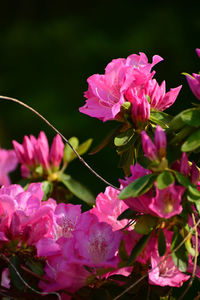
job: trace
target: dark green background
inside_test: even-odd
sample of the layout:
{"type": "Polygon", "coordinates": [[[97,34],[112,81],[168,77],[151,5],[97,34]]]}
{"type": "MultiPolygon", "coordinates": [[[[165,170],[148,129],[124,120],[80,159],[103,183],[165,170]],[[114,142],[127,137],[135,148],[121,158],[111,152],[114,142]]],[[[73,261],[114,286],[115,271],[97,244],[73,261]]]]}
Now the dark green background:
{"type": "MultiPolygon", "coordinates": [[[[95,73],[103,73],[105,67],[113,58],[126,57],[132,53],[145,52],[150,60],[153,55],[158,54],[165,58],[163,62],[156,66],[156,77],[159,83],[165,79],[167,83],[167,89],[183,84],[182,90],[178,99],[171,112],[175,114],[181,109],[189,106],[191,101],[195,101],[181,72],[198,72],[200,64],[194,49],[200,46],[200,1],[119,1],[95,1],[91,2],[65,1],[23,0],[25,1],[0,1],[0,8],[1,13],[0,22],[0,94],[18,98],[35,108],[44,115],[67,137],[75,135],[82,141],[90,137],[94,138],[94,145],[101,141],[104,135],[113,127],[113,123],[109,122],[104,124],[100,121],[79,113],[78,108],[84,104],[83,92],[87,89],[86,78],[95,73]]],[[[25,134],[38,134],[42,128],[47,134],[50,141],[55,134],[45,124],[30,112],[12,103],[1,102],[0,135],[1,147],[11,148],[11,139],[17,139],[20,143],[25,134]]],[[[113,149],[109,147],[95,156],[84,157],[92,166],[107,179],[116,185],[118,177],[123,177],[122,171],[116,167],[118,158],[113,149]]],[[[104,185],[76,161],[71,166],[69,171],[74,174],[74,177],[84,182],[97,193],[104,189],[104,185]]]]}

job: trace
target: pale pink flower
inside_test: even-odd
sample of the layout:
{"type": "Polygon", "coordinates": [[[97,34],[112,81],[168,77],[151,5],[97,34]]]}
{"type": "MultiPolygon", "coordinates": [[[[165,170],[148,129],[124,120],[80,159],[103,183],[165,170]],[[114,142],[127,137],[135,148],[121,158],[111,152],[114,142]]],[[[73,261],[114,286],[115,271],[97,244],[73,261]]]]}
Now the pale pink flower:
{"type": "Polygon", "coordinates": [[[101,193],[97,196],[96,201],[96,206],[92,209],[90,211],[91,214],[95,214],[100,222],[105,222],[111,225],[113,230],[118,230],[124,227],[128,224],[128,220],[126,219],[119,221],[117,219],[118,216],[129,207],[122,201],[118,199],[118,197],[119,191],[109,186],[110,187],[106,187],[105,193],[101,193]]]}
{"type": "Polygon", "coordinates": [[[182,210],[181,202],[183,193],[184,193],[185,188],[182,186],[178,186],[173,183],[169,186],[168,187],[161,190],[156,187],[156,196],[152,198],[152,200],[149,206],[149,207],[155,215],[159,216],[159,217],[167,219],[172,217],[172,216],[180,214],[182,210]]]}
{"type": "Polygon", "coordinates": [[[10,180],[8,174],[16,169],[18,162],[18,160],[14,151],[12,150],[10,150],[0,149],[0,185],[4,185],[8,186],[10,184],[10,180]]]}

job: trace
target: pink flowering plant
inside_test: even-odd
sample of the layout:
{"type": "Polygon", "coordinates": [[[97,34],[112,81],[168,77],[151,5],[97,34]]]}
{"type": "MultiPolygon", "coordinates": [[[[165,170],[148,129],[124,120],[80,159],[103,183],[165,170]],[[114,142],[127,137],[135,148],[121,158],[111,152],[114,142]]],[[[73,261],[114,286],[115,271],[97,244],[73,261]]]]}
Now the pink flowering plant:
{"type": "MultiPolygon", "coordinates": [[[[80,112],[105,122],[115,120],[118,125],[102,145],[98,146],[93,152],[97,152],[109,143],[113,145],[120,158],[119,166],[124,169],[124,177],[119,179],[118,188],[112,185],[94,171],[80,155],[84,154],[90,147],[92,139],[80,144],[78,138],[73,137],[68,140],[57,132],[50,147],[46,134],[42,130],[37,138],[32,135],[25,136],[22,143],[13,140],[13,150],[0,149],[0,268],[1,280],[0,293],[4,299],[91,299],[161,299],[188,299],[190,286],[197,297],[200,274],[199,244],[200,222],[200,174],[199,163],[200,141],[200,108],[199,103],[173,117],[165,112],[178,98],[181,86],[166,91],[165,80],[160,85],[156,82],[154,67],[163,60],[160,56],[154,55],[151,63],[143,52],[123,58],[115,59],[106,66],[105,74],[95,74],[88,78],[88,89],[85,93],[86,103],[80,108],[80,112]],[[88,189],[66,172],[68,166],[76,157],[107,185],[95,198],[88,189]],[[16,168],[19,163],[21,170],[21,181],[12,184],[8,174],[16,168]],[[75,204],[77,198],[88,205],[75,204]]],[[[191,75],[184,73],[190,88],[196,98],[200,100],[200,76],[195,73],[191,75]]],[[[16,99],[8,98],[13,101],[23,104],[16,99]]],[[[200,49],[195,50],[200,58],[200,49]]]]}

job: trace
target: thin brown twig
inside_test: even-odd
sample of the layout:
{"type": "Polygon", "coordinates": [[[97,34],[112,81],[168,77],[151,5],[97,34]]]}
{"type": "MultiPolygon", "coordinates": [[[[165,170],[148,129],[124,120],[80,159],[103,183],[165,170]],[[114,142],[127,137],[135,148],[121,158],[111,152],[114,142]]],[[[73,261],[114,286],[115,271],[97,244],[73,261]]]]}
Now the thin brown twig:
{"type": "Polygon", "coordinates": [[[17,99],[10,97],[4,96],[0,96],[1,101],[2,100],[6,100],[11,101],[17,103],[33,112],[35,114],[39,117],[50,127],[58,134],[60,135],[65,142],[69,145],[72,150],[76,155],[80,162],[86,166],[94,175],[107,185],[108,185],[118,190],[120,190],[119,188],[110,183],[106,180],[93,169],[78,153],[65,136],[49,122],[46,118],[33,108],[21,101],[17,99]]]}
{"type": "MultiPolygon", "coordinates": [[[[153,268],[147,272],[148,273],[144,275],[140,278],[134,283],[130,286],[124,291],[114,298],[113,300],[117,300],[129,291],[139,283],[147,277],[149,273],[156,269],[158,267],[169,257],[179,249],[185,242],[188,238],[190,236],[191,232],[189,232],[187,236],[182,240],[180,244],[159,263],[153,268]]],[[[197,223],[191,228],[191,230],[195,230],[200,223],[200,218],[197,223]]]]}

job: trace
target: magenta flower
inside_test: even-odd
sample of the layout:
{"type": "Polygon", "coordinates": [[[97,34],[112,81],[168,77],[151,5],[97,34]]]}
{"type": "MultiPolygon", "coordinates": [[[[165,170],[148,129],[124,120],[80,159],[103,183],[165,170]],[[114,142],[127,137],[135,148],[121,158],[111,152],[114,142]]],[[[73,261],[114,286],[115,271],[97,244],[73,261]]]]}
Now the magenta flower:
{"type": "MultiPolygon", "coordinates": [[[[121,108],[121,106],[126,100],[126,94],[128,93],[128,89],[133,88],[137,88],[138,91],[142,89],[145,84],[152,78],[155,72],[151,72],[152,67],[163,59],[159,56],[153,56],[153,63],[148,63],[148,59],[144,53],[140,53],[139,55],[131,55],[125,59],[117,59],[108,64],[105,70],[105,75],[96,74],[88,78],[88,82],[89,86],[88,91],[84,94],[87,99],[85,105],[79,109],[81,112],[104,121],[115,119],[117,118],[121,108]]],[[[141,105],[142,100],[137,99],[138,105],[141,105]]],[[[147,117],[150,113],[146,113],[147,117]]],[[[132,103],[134,107],[135,104],[136,103],[132,103]]],[[[138,114],[141,110],[140,107],[138,114]]],[[[132,102],[134,101],[133,97],[132,102]]]]}
{"type": "MultiPolygon", "coordinates": [[[[192,75],[186,74],[186,78],[189,86],[191,90],[197,99],[200,100],[200,76],[199,74],[193,73],[192,75]]],[[[200,59],[200,48],[199,50],[197,47],[196,52],[200,59]]]]}
{"type": "Polygon", "coordinates": [[[162,82],[161,86],[160,87],[155,79],[152,80],[149,80],[145,88],[145,94],[149,96],[150,98],[150,104],[151,108],[161,111],[165,110],[166,109],[172,105],[175,101],[180,91],[182,86],[179,86],[175,88],[170,89],[170,91],[166,93],[165,90],[165,81],[162,82]]]}
{"type": "Polygon", "coordinates": [[[199,58],[200,58],[200,48],[196,48],[196,52],[199,58]]]}
{"type": "Polygon", "coordinates": [[[193,73],[191,77],[191,75],[186,75],[186,78],[190,88],[193,93],[198,100],[200,100],[200,75],[198,74],[193,73]]]}
{"type": "Polygon", "coordinates": [[[40,132],[37,140],[33,135],[29,136],[31,137],[25,136],[22,145],[15,141],[13,141],[14,150],[18,159],[21,164],[21,172],[23,177],[37,176],[35,171],[38,166],[41,165],[43,169],[41,170],[39,175],[42,176],[43,172],[48,174],[51,170],[53,171],[58,170],[62,160],[64,148],[64,145],[60,136],[58,134],[54,137],[50,151],[49,150],[49,146],[47,138],[44,132],[40,132]]]}
{"type": "Polygon", "coordinates": [[[15,152],[12,150],[10,150],[0,149],[0,185],[4,185],[8,186],[10,184],[10,180],[8,176],[8,174],[16,169],[18,162],[15,152]]]}
{"type": "Polygon", "coordinates": [[[146,133],[145,131],[142,131],[141,135],[142,137],[142,144],[144,153],[149,159],[153,161],[157,159],[157,158],[161,158],[165,156],[166,152],[167,141],[166,140],[166,135],[163,129],[159,126],[157,126],[155,131],[155,135],[154,137],[155,145],[146,133]]]}
{"type": "Polygon", "coordinates": [[[168,187],[164,189],[160,190],[156,187],[156,196],[152,198],[152,202],[150,203],[149,207],[155,215],[159,216],[159,217],[167,219],[172,217],[172,216],[180,214],[182,210],[181,202],[183,193],[184,193],[185,188],[182,186],[177,186],[176,187],[174,183],[168,187]]]}
{"type": "Polygon", "coordinates": [[[113,230],[118,230],[124,227],[128,224],[128,220],[124,219],[125,220],[118,221],[117,218],[122,212],[128,208],[128,207],[123,201],[119,201],[118,197],[119,191],[111,187],[106,187],[105,193],[101,193],[97,196],[96,201],[96,205],[92,210],[91,208],[90,213],[95,215],[97,216],[99,221],[101,222],[105,222],[111,225],[113,230]]]}

